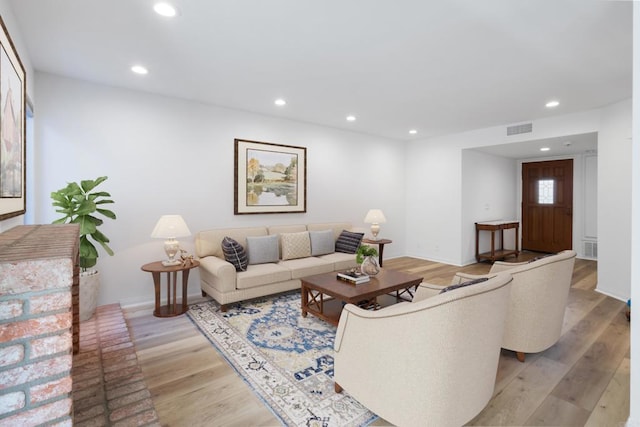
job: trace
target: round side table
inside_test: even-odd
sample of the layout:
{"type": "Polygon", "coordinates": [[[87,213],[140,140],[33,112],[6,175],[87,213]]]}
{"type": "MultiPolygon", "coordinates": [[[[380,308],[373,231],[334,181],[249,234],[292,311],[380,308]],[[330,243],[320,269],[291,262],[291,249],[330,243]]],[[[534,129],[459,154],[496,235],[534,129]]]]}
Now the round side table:
{"type": "Polygon", "coordinates": [[[180,315],[184,313],[188,310],[187,299],[187,289],[189,270],[199,266],[199,262],[194,260],[189,264],[185,266],[181,264],[174,266],[164,266],[161,261],[154,262],[146,264],[141,267],[142,270],[152,273],[155,291],[155,309],[153,313],[155,317],[171,317],[180,315]],[[167,281],[167,304],[161,307],[161,273],[166,273],[167,281]],[[177,305],[177,294],[176,290],[177,284],[177,273],[182,271],[182,305],[177,305]]]}

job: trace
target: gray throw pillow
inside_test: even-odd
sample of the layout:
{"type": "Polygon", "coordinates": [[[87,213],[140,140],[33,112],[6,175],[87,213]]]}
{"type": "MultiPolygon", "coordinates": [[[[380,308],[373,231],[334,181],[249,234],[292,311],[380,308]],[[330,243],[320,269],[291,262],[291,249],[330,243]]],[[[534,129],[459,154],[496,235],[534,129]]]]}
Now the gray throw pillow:
{"type": "Polygon", "coordinates": [[[235,240],[229,237],[224,237],[221,243],[222,250],[226,261],[234,265],[236,271],[247,271],[248,260],[247,255],[243,247],[235,240]]]}
{"type": "Polygon", "coordinates": [[[247,237],[247,243],[248,263],[251,265],[275,262],[279,262],[279,248],[278,235],[267,235],[269,236],[247,237]]]}
{"type": "Polygon", "coordinates": [[[464,287],[484,282],[488,280],[488,278],[479,278],[477,279],[476,279],[457,284],[448,286],[443,289],[442,289],[440,293],[444,293],[447,292],[464,287]]]}
{"type": "Polygon", "coordinates": [[[311,242],[311,255],[314,256],[329,254],[334,252],[335,246],[334,238],[332,230],[325,230],[323,231],[310,231],[309,234],[311,242]]]}
{"type": "Polygon", "coordinates": [[[359,246],[364,235],[364,233],[359,233],[343,230],[337,240],[335,244],[335,252],[339,252],[351,254],[355,254],[359,246]]]}

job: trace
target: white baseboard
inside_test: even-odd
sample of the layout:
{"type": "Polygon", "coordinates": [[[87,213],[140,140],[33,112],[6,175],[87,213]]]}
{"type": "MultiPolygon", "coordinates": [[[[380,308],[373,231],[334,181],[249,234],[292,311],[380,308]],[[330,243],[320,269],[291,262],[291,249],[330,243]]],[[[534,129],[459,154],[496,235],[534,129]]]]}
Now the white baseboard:
{"type": "MultiPolygon", "coordinates": [[[[134,302],[126,304],[121,302],[121,307],[127,318],[138,317],[152,314],[155,308],[155,300],[146,300],[144,301],[134,302]]],[[[210,299],[210,297],[203,297],[200,291],[199,293],[187,295],[187,301],[189,304],[201,302],[210,299]]],[[[183,299],[179,296],[176,301],[181,304],[183,299]]],[[[167,303],[163,299],[162,304],[167,303]]]]}

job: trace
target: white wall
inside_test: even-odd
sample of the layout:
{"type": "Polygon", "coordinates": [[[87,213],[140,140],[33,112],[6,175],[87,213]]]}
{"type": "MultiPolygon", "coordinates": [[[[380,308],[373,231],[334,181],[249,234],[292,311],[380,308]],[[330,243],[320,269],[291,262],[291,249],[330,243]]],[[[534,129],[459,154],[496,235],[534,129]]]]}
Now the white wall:
{"type": "MultiPolygon", "coordinates": [[[[533,120],[533,133],[506,137],[506,126],[499,126],[423,140],[408,142],[406,155],[407,169],[406,177],[407,197],[406,247],[408,256],[435,260],[457,265],[462,265],[469,261],[469,251],[460,248],[469,248],[475,241],[475,235],[468,232],[475,221],[464,227],[467,236],[463,235],[462,219],[463,181],[462,154],[464,149],[518,142],[534,141],[540,139],[593,132],[597,132],[600,125],[601,110],[593,110],[585,112],[537,120],[533,120]]],[[[508,196],[508,200],[515,200],[515,196],[508,196]]]]}
{"type": "MultiPolygon", "coordinates": [[[[475,263],[475,222],[495,220],[506,220],[519,219],[516,210],[517,178],[517,169],[515,160],[466,149],[462,151],[462,202],[461,206],[462,216],[461,220],[462,238],[461,242],[462,260],[464,264],[475,263]]],[[[479,234],[479,253],[490,251],[490,233],[482,230],[479,234]]],[[[515,230],[504,230],[504,248],[514,248],[515,230]]],[[[496,244],[499,244],[498,232],[496,234],[496,244]]]]}
{"type": "Polygon", "coordinates": [[[598,139],[598,278],[597,289],[606,294],[625,301],[631,295],[631,189],[632,180],[631,173],[632,158],[631,147],[631,99],[602,109],[602,114],[598,139]]]}
{"type": "MultiPolygon", "coordinates": [[[[7,0],[0,0],[0,14],[12,40],[22,63],[25,69],[27,89],[27,95],[34,101],[34,87],[33,80],[34,74],[29,55],[23,42],[19,28],[11,7],[7,0]]],[[[8,230],[16,226],[24,224],[24,215],[20,215],[0,222],[0,232],[8,230]]],[[[27,165],[27,173],[29,170],[29,162],[27,165]]],[[[26,158],[28,163],[30,158],[26,158]]],[[[27,210],[31,207],[27,205],[27,210]]]]}
{"type": "MultiPolygon", "coordinates": [[[[384,251],[388,257],[404,254],[404,145],[398,142],[296,122],[214,107],[187,101],[98,85],[38,72],[36,83],[38,98],[36,113],[36,209],[35,222],[48,223],[57,218],[48,195],[68,182],[105,175],[110,177],[101,187],[113,195],[118,220],[104,222],[103,231],[111,240],[116,256],[102,255],[97,263],[103,277],[99,303],[150,301],[153,297],[151,275],[140,270],[141,264],[163,258],[162,243],[148,237],[161,214],[182,214],[193,233],[208,228],[350,220],[357,227],[368,227],[362,221],[368,209],[374,207],[382,209],[389,222],[382,225],[381,236],[394,240],[384,251]],[[307,147],[307,214],[233,215],[234,138],[239,138],[307,147]]],[[[195,269],[190,277],[189,294],[199,294],[199,275],[195,269]]],[[[187,239],[183,246],[192,251],[192,239],[187,239]]]]}

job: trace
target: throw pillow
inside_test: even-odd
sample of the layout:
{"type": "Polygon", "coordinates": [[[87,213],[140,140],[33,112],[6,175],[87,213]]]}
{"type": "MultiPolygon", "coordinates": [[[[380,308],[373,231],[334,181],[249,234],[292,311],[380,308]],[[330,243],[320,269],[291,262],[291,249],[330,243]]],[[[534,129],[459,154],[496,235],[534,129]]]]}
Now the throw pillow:
{"type": "Polygon", "coordinates": [[[323,231],[310,231],[309,234],[311,246],[311,255],[316,256],[328,254],[335,252],[335,245],[333,231],[331,230],[325,230],[323,231]]]}
{"type": "Polygon", "coordinates": [[[359,246],[364,235],[364,233],[359,233],[343,230],[337,240],[335,244],[335,251],[345,253],[351,254],[355,254],[359,246]]]}
{"type": "Polygon", "coordinates": [[[234,265],[236,271],[246,271],[248,263],[248,260],[246,252],[242,246],[235,240],[229,237],[224,237],[221,243],[223,253],[226,261],[234,265]]]}
{"type": "Polygon", "coordinates": [[[311,256],[311,247],[309,233],[306,231],[303,232],[289,233],[282,233],[280,234],[282,250],[282,260],[302,258],[311,256]]]}
{"type": "Polygon", "coordinates": [[[250,265],[255,264],[261,264],[265,263],[278,262],[279,258],[279,254],[278,235],[269,235],[267,236],[247,237],[247,246],[248,262],[250,265]]]}
{"type": "Polygon", "coordinates": [[[479,278],[477,279],[476,279],[457,284],[453,285],[451,285],[442,289],[440,293],[444,293],[447,292],[464,287],[484,282],[488,280],[488,278],[479,278]]]}

